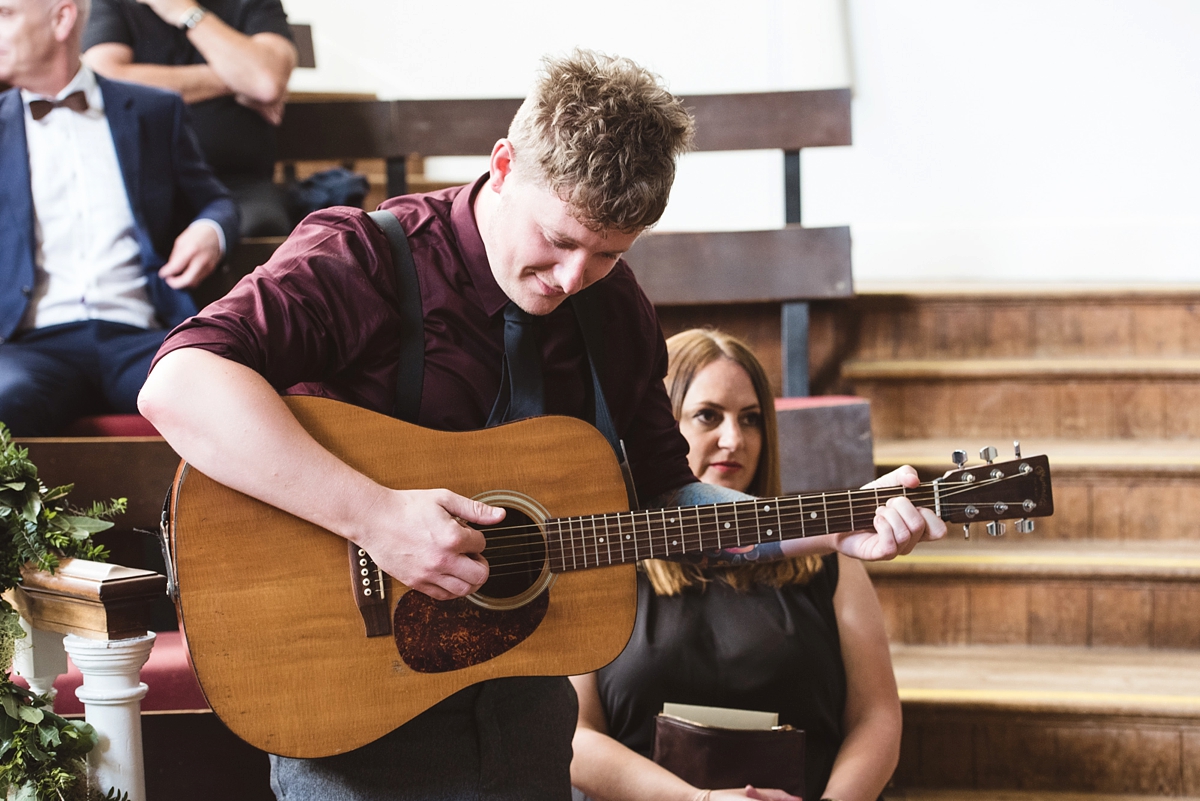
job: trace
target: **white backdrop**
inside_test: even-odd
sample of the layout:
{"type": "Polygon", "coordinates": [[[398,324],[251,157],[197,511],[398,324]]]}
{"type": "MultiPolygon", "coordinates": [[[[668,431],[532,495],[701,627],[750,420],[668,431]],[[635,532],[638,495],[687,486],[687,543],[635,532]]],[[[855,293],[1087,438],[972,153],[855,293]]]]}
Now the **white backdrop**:
{"type": "MultiPolygon", "coordinates": [[[[848,0],[744,0],[738,3],[611,0],[601,6],[550,2],[420,4],[393,0],[284,0],[292,21],[312,23],[319,69],[296,71],[293,90],[367,90],[385,98],[521,96],[543,55],[580,45],[628,55],[658,72],[681,94],[854,86],[854,146],[805,151],[803,165],[805,225],[851,225],[856,278],[861,286],[879,282],[1200,282],[1200,4],[1192,0],[848,0]]],[[[781,156],[777,153],[703,154],[686,157],[662,229],[775,228],[783,223],[781,156]],[[733,212],[711,202],[715,193],[738,199],[733,212]]],[[[478,165],[445,163],[439,167],[469,177],[478,165]]]]}

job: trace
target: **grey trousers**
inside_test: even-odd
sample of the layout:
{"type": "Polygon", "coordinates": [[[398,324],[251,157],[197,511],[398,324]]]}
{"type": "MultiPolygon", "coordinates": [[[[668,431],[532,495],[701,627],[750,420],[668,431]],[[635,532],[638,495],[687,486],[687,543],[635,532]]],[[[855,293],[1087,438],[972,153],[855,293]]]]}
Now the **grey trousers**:
{"type": "Polygon", "coordinates": [[[573,688],[565,678],[501,678],[462,690],[380,740],[346,754],[316,759],[294,759],[271,755],[271,785],[278,801],[570,801],[571,744],[577,717],[577,702],[573,688]]]}

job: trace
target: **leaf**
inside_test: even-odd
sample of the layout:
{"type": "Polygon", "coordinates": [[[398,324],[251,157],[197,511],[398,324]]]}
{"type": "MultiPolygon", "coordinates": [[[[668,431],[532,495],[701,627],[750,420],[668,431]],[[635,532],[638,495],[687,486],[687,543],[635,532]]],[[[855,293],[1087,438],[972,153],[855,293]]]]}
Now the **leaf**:
{"type": "Polygon", "coordinates": [[[33,724],[38,724],[44,719],[44,714],[41,709],[30,706],[23,705],[19,707],[19,714],[22,719],[33,724]]]}
{"type": "Polygon", "coordinates": [[[54,747],[61,744],[61,738],[58,729],[53,725],[43,724],[38,727],[39,738],[43,747],[54,747]]]}
{"type": "Polygon", "coordinates": [[[44,497],[44,501],[49,502],[49,501],[58,500],[68,495],[75,485],[71,484],[66,484],[49,490],[44,497]]]}
{"type": "Polygon", "coordinates": [[[0,703],[9,717],[15,720],[20,720],[17,702],[13,696],[6,693],[0,697],[0,703]]]}
{"type": "Polygon", "coordinates": [[[12,796],[12,801],[38,801],[36,786],[33,782],[27,782],[19,788],[14,796],[12,796]]]}
{"type": "Polygon", "coordinates": [[[26,483],[24,482],[8,482],[0,486],[6,487],[6,488],[18,491],[25,489],[26,483]]]}
{"type": "Polygon", "coordinates": [[[38,495],[34,494],[28,498],[22,510],[22,517],[29,522],[36,522],[39,513],[42,507],[41,499],[38,495]]]}
{"type": "Polygon", "coordinates": [[[26,751],[39,762],[45,762],[51,759],[49,755],[31,743],[26,743],[26,751]]]}
{"type": "Polygon", "coordinates": [[[113,527],[114,523],[110,521],[99,520],[91,517],[71,515],[63,515],[62,519],[69,524],[74,532],[84,532],[88,534],[95,533],[106,530],[113,527]]]}

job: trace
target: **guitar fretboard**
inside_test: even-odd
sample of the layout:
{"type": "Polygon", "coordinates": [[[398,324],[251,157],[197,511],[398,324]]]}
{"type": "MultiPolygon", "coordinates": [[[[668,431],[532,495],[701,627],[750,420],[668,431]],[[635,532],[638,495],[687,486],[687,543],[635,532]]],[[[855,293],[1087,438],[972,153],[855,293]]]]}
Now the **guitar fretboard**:
{"type": "Polygon", "coordinates": [[[915,488],[889,487],[842,491],[682,507],[550,519],[544,524],[550,552],[550,569],[555,573],[636,562],[648,558],[664,558],[689,553],[706,552],[867,528],[872,524],[876,508],[895,496],[905,495],[921,506],[933,499],[930,483],[915,488]]]}

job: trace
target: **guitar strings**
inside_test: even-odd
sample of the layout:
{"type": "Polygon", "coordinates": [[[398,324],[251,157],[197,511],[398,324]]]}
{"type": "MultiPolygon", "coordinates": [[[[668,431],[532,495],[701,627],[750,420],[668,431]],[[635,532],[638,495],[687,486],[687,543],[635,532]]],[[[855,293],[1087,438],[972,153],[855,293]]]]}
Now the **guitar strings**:
{"type": "MultiPolygon", "coordinates": [[[[815,504],[820,503],[824,507],[842,507],[826,517],[831,521],[844,520],[848,523],[851,517],[860,517],[846,507],[851,503],[860,503],[874,499],[876,492],[873,488],[865,490],[839,491],[831,498],[827,492],[823,501],[819,495],[786,496],[745,500],[723,503],[719,506],[732,509],[735,516],[748,515],[751,510],[737,507],[762,504],[793,503],[799,497],[810,501],[808,508],[796,507],[791,511],[763,513],[768,517],[777,518],[781,523],[792,522],[799,518],[809,519],[815,504]],[[857,498],[850,499],[839,497],[848,493],[860,494],[857,498]]],[[[711,522],[714,515],[713,504],[703,504],[695,506],[673,507],[555,518],[548,519],[543,525],[577,522],[581,525],[593,525],[597,518],[628,519],[629,524],[635,527],[640,524],[644,527],[648,524],[661,527],[667,513],[677,513],[681,517],[692,517],[685,525],[697,526],[696,513],[709,516],[700,523],[711,522]],[[633,516],[648,516],[648,520],[637,520],[633,516]],[[664,519],[654,520],[656,514],[664,519]]],[[[972,504],[946,502],[946,498],[1019,477],[1005,476],[998,479],[988,478],[978,482],[941,485],[941,508],[946,509],[963,508],[972,504]]],[[[543,528],[534,522],[481,529],[489,536],[501,530],[514,533],[488,537],[489,545],[507,539],[520,539],[539,534],[543,528]]],[[[919,491],[934,485],[927,483],[914,488],[904,495],[894,487],[878,488],[893,493],[882,500],[905,496],[917,506],[932,506],[935,499],[934,493],[923,494],[919,491]]],[[[564,532],[563,542],[570,542],[570,535],[564,532]]]]}
{"type": "MultiPolygon", "coordinates": [[[[814,521],[816,525],[826,528],[824,522],[828,519],[829,532],[837,532],[855,530],[863,530],[851,524],[857,519],[862,519],[862,514],[852,514],[851,508],[846,508],[846,500],[834,500],[832,505],[827,501],[826,506],[841,504],[842,508],[814,521]]],[[[712,523],[712,512],[708,505],[693,507],[678,507],[665,512],[680,512],[680,525],[684,526],[682,536],[690,538],[689,531],[694,532],[705,523],[712,523]],[[695,511],[709,516],[707,520],[702,518],[698,525],[695,514],[689,517],[688,511],[695,511]]],[[[488,538],[488,550],[495,551],[507,547],[524,547],[523,541],[507,546],[499,542],[511,540],[527,540],[531,537],[540,537],[541,531],[536,524],[524,524],[519,526],[508,526],[508,530],[518,531],[518,533],[488,538]]],[[[653,516],[663,510],[649,510],[649,521],[632,519],[633,514],[647,514],[646,510],[634,512],[623,512],[618,514],[630,514],[629,524],[632,529],[627,536],[636,536],[638,543],[649,541],[654,542],[655,538],[660,536],[656,531],[654,535],[648,535],[646,525],[658,526],[660,530],[664,520],[655,520],[653,516]],[[639,523],[643,528],[637,531],[639,523]]],[[[564,550],[572,541],[581,543],[581,547],[592,547],[592,538],[596,535],[581,531],[581,535],[574,535],[574,531],[562,531],[558,541],[563,543],[564,550]]],[[[810,512],[798,511],[774,514],[781,525],[794,524],[798,519],[809,520],[810,512]]],[[[947,487],[942,494],[943,498],[972,491],[972,486],[960,486],[947,487]]],[[[972,504],[958,504],[952,501],[942,500],[942,511],[961,511],[972,504]]],[[[552,520],[571,520],[585,526],[592,522],[587,516],[571,518],[552,518],[552,520]]],[[[1008,480],[1004,477],[997,480],[987,480],[973,484],[973,488],[1008,480]]],[[[919,507],[926,500],[918,495],[911,494],[907,496],[919,507]]],[[[768,542],[779,541],[774,537],[767,537],[768,542]]],[[[749,500],[736,502],[736,504],[749,504],[749,500]]],[[[667,536],[666,531],[662,530],[662,536],[667,536]]],[[[498,529],[488,529],[488,531],[495,531],[498,529]]]]}
{"type": "MultiPolygon", "coordinates": [[[[491,576],[498,577],[530,572],[531,568],[540,571],[547,561],[546,557],[517,561],[526,551],[513,554],[499,554],[498,551],[517,548],[524,549],[530,547],[525,543],[516,543],[505,545],[492,546],[489,540],[489,547],[484,550],[494,564],[491,576]]],[[[1019,476],[1007,476],[997,479],[990,478],[968,484],[942,484],[941,497],[944,498],[963,494],[988,485],[1004,482],[1019,476]]],[[[512,529],[524,528],[524,535],[505,535],[494,540],[515,538],[521,536],[528,538],[536,538],[535,543],[544,553],[551,545],[541,540],[541,532],[536,525],[527,525],[508,527],[512,529]]],[[[599,548],[600,543],[584,538],[579,544],[579,554],[588,553],[593,561],[586,567],[596,567],[601,566],[594,561],[598,550],[611,552],[611,543],[604,543],[604,549],[599,548]]],[[[852,518],[848,510],[840,514],[832,514],[828,516],[830,532],[849,531],[852,518]]],[[[665,534],[656,534],[648,540],[644,534],[639,534],[639,546],[649,546],[648,550],[653,551],[660,539],[665,540],[665,534]]],[[[957,502],[941,502],[942,511],[960,511],[973,504],[957,502]]],[[[728,547],[747,547],[767,542],[777,542],[782,540],[772,537],[764,540],[759,538],[742,546],[725,546],[728,547]]],[[[807,517],[802,513],[779,514],[779,519],[794,522],[797,517],[807,517]]],[[[567,555],[567,547],[571,540],[564,539],[557,542],[565,562],[567,555]]],[[[915,502],[926,501],[914,492],[922,487],[917,487],[908,497],[915,502]]],[[[681,507],[667,511],[687,510],[695,508],[704,511],[706,506],[699,507],[681,507]]],[[[715,550],[716,548],[705,548],[704,538],[701,534],[700,543],[702,551],[715,550]]],[[[609,564],[620,564],[624,560],[614,559],[609,564]]],[[[569,519],[584,521],[588,516],[569,519]]],[[[749,499],[745,501],[734,502],[735,504],[750,503],[749,499]]],[[[651,553],[637,558],[652,558],[651,553]]],[[[682,538],[689,539],[693,536],[685,533],[682,538]]],[[[855,492],[873,492],[873,489],[855,492]]],[[[661,510],[650,510],[651,514],[661,510]]],[[[761,499],[757,502],[775,499],[761,499]]],[[[934,500],[931,495],[927,500],[934,500]]]]}

